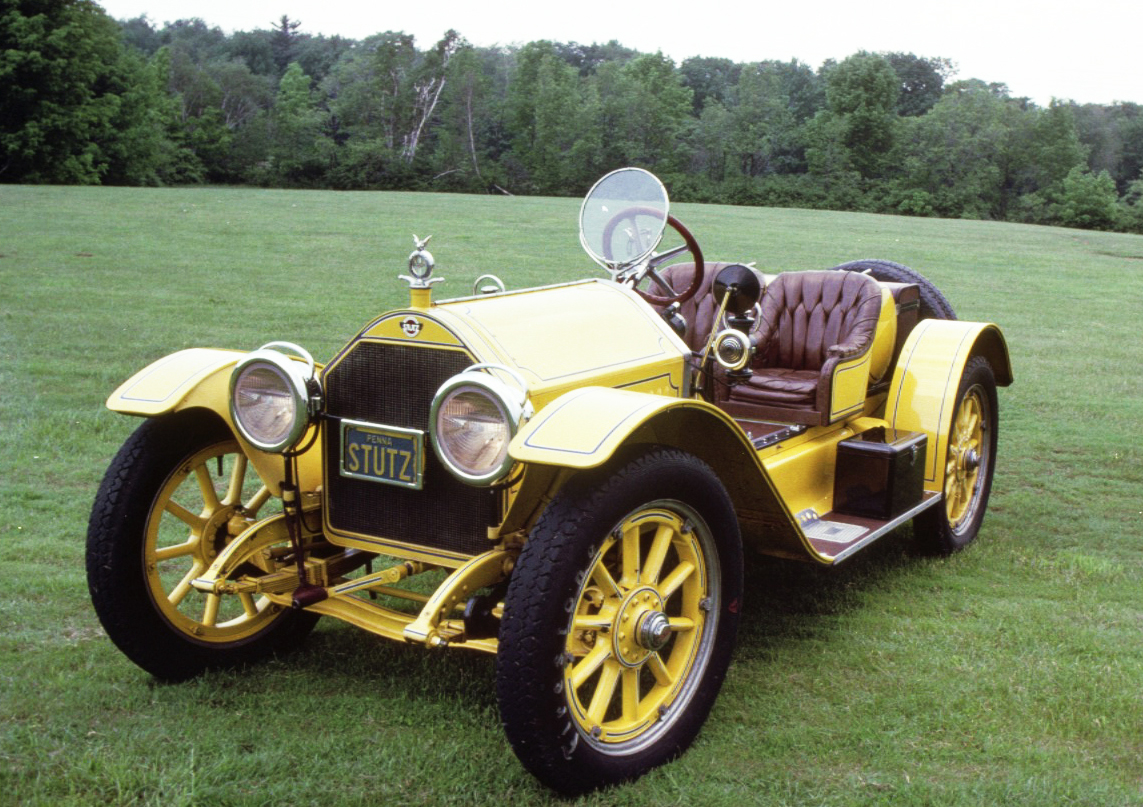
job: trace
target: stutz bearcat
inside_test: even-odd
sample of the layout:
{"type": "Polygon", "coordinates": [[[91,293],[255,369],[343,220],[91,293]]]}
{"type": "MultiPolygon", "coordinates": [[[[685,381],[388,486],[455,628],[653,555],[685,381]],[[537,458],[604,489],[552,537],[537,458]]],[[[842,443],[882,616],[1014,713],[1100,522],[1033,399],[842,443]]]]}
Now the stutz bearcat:
{"type": "Polygon", "coordinates": [[[516,291],[489,274],[476,280],[472,296],[437,302],[428,239],[417,239],[408,263],[409,306],[371,320],[324,366],[298,345],[274,340],[251,352],[198,348],[161,358],[123,383],[107,401],[113,411],[146,418],[114,459],[97,494],[88,532],[87,569],[93,604],[111,640],[136,664],[160,679],[183,680],[209,669],[246,664],[298,645],[323,615],[400,642],[494,653],[502,725],[520,762],[548,786],[572,794],[635,777],[685,751],[703,725],[727,672],[743,598],[743,549],[825,565],[837,564],[908,521],[916,541],[938,553],[957,551],[977,536],[985,514],[997,452],[998,388],[1013,380],[1005,339],[996,325],[958,320],[946,298],[921,275],[889,260],[860,260],[828,270],[767,274],[749,263],[707,261],[693,235],[671,214],[664,185],[646,171],[627,167],[604,176],[588,193],[580,212],[580,242],[609,277],[516,291]],[[658,250],[669,228],[683,243],[658,250]]]}

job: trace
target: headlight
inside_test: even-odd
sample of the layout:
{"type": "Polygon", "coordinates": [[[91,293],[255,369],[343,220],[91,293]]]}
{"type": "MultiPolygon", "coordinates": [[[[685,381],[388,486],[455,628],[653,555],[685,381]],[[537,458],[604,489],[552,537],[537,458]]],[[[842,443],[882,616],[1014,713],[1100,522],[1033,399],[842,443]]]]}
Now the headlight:
{"type": "Polygon", "coordinates": [[[303,349],[290,343],[274,342],[252,352],[239,361],[232,374],[230,385],[230,409],[233,421],[244,438],[262,451],[283,453],[300,440],[310,422],[311,410],[318,394],[312,357],[303,349]],[[297,353],[305,360],[304,364],[288,357],[279,349],[287,349],[297,353]]]}
{"type": "Polygon", "coordinates": [[[439,458],[458,479],[472,485],[486,485],[498,481],[507,474],[513,462],[507,453],[509,444],[524,417],[530,410],[525,401],[522,380],[517,377],[521,388],[517,391],[496,377],[480,372],[481,368],[494,369],[516,374],[499,365],[476,365],[446,381],[437,392],[432,403],[430,419],[430,433],[439,458]]]}

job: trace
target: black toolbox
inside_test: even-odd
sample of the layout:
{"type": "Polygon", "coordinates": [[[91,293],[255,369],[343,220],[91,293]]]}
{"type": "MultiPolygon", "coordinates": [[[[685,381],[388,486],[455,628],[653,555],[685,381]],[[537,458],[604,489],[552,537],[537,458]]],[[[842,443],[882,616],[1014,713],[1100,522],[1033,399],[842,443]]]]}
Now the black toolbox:
{"type": "Polygon", "coordinates": [[[838,443],[834,491],[834,512],[886,521],[895,518],[921,502],[923,491],[923,477],[928,436],[924,433],[877,427],[838,443]]]}

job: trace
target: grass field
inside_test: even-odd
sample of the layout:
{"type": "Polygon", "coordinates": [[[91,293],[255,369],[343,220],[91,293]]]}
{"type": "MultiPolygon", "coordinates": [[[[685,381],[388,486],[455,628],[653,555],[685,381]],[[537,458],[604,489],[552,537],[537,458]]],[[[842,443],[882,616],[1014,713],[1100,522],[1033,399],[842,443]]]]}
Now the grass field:
{"type": "MultiPolygon", "coordinates": [[[[204,189],[0,188],[0,803],[28,805],[177,805],[544,804],[554,799],[517,764],[498,725],[491,658],[393,644],[326,619],[298,654],[243,672],[211,674],[184,685],[160,685],[121,656],[104,636],[89,604],[82,562],[87,513],[107,461],[137,422],[105,411],[102,401],[119,382],[151,360],[188,345],[252,349],[273,338],[297,341],[325,360],[372,315],[407,299],[399,280],[414,234],[432,235],[445,297],[466,294],[475,275],[492,270],[514,288],[590,275],[597,271],[578,247],[575,200],[204,189]]],[[[979,542],[954,558],[930,559],[913,552],[905,529],[835,570],[764,560],[750,561],[743,626],[726,686],[698,742],[684,757],[636,782],[583,800],[594,805],[1143,805],[1143,362],[1143,237],[970,221],[941,221],[852,214],[680,205],[673,211],[694,231],[709,259],[754,260],[765,270],[822,268],[865,256],[911,264],[941,287],[962,318],[997,321],[1008,336],[1017,383],[1002,392],[999,462],[991,505],[979,542]]]]}

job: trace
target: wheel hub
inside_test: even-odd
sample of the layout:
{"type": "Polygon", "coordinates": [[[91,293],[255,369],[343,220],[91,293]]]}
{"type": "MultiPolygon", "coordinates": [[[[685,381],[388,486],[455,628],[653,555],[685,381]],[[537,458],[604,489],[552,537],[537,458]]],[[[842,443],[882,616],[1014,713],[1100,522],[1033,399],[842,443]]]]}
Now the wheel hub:
{"type": "Polygon", "coordinates": [[[660,611],[646,611],[641,616],[639,622],[637,640],[640,646],[650,651],[657,651],[665,645],[670,637],[671,632],[667,616],[660,611]]]}
{"type": "Polygon", "coordinates": [[[230,505],[224,505],[211,513],[202,531],[203,551],[205,557],[212,560],[226,545],[233,536],[229,528],[231,519],[237,511],[237,507],[230,505]]]}
{"type": "Polygon", "coordinates": [[[666,615],[662,612],[663,602],[658,592],[650,586],[643,586],[635,589],[628,594],[616,614],[611,631],[615,657],[624,666],[635,667],[643,663],[650,654],[660,649],[669,641],[671,633],[666,615]]]}

